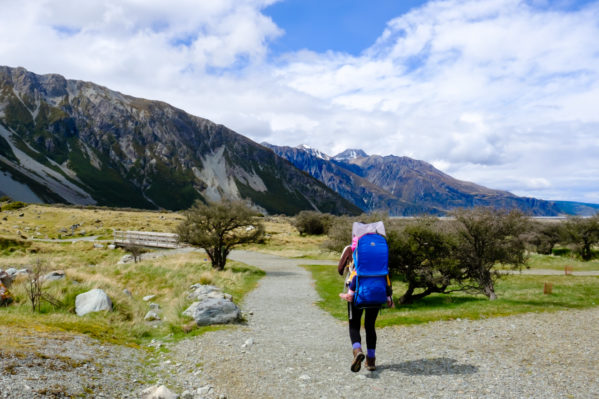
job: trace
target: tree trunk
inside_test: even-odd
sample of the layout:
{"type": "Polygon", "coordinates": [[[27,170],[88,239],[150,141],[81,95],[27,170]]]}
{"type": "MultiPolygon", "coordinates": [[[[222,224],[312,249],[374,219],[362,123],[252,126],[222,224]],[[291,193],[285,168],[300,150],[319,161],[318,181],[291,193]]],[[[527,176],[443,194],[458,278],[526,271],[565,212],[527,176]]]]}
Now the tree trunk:
{"type": "Polygon", "coordinates": [[[484,288],[484,294],[490,299],[488,300],[493,300],[497,299],[497,297],[494,291],[494,287],[492,282],[487,283],[484,288]]]}

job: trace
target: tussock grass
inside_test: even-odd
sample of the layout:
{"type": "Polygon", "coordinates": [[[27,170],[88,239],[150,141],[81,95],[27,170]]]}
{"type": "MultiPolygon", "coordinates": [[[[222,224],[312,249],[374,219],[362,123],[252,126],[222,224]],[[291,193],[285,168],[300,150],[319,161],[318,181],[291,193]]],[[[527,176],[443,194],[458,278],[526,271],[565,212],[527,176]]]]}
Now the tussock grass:
{"type": "MultiPolygon", "coordinates": [[[[449,295],[433,294],[411,305],[404,305],[394,309],[384,309],[376,321],[379,326],[417,324],[438,320],[465,319],[476,319],[511,315],[530,312],[539,312],[586,308],[599,305],[599,277],[512,275],[501,279],[496,286],[497,300],[489,301],[485,296],[460,292],[449,295]],[[544,282],[553,284],[553,293],[548,295],[543,294],[544,282]]],[[[347,304],[338,297],[343,288],[343,280],[337,273],[336,266],[313,265],[305,268],[311,272],[316,284],[316,288],[321,298],[319,306],[340,320],[347,320],[347,304]]],[[[394,295],[395,300],[405,291],[406,285],[399,281],[393,281],[394,295]]]]}
{"type": "Polygon", "coordinates": [[[76,207],[63,207],[32,204],[17,210],[5,211],[0,212],[0,235],[9,238],[17,238],[21,236],[29,238],[49,239],[64,238],[75,238],[85,236],[100,236],[100,238],[111,239],[113,230],[130,230],[168,232],[173,232],[183,218],[180,214],[173,212],[142,211],[106,209],[91,209],[76,207]],[[70,226],[81,225],[73,231],[70,226]],[[66,229],[66,233],[59,230],[66,229]]]}
{"type": "MultiPolygon", "coordinates": [[[[4,266],[27,267],[39,259],[48,271],[60,269],[65,271],[67,279],[44,283],[45,291],[62,303],[57,308],[46,302],[42,303],[41,314],[33,313],[27,297],[25,277],[18,279],[11,288],[16,303],[9,307],[0,309],[3,324],[15,326],[30,326],[43,330],[56,329],[82,333],[106,341],[123,344],[139,344],[149,339],[170,336],[176,340],[186,335],[183,328],[190,320],[180,314],[191,302],[186,296],[190,285],[203,281],[222,287],[224,291],[232,295],[235,302],[239,303],[263,275],[263,271],[230,260],[224,271],[214,271],[202,253],[187,253],[137,263],[117,264],[118,259],[125,253],[121,250],[94,249],[91,243],[80,242],[76,244],[35,243],[41,250],[35,254],[14,254],[0,259],[4,266]],[[114,312],[98,312],[79,317],[74,313],[76,296],[93,288],[102,288],[113,301],[114,312]],[[141,299],[147,295],[157,295],[150,301],[160,305],[163,323],[149,323],[142,320],[149,309],[149,304],[141,299]],[[133,295],[129,296],[122,291],[127,288],[133,295]]],[[[194,334],[200,333],[211,328],[195,329],[194,334]]]]}

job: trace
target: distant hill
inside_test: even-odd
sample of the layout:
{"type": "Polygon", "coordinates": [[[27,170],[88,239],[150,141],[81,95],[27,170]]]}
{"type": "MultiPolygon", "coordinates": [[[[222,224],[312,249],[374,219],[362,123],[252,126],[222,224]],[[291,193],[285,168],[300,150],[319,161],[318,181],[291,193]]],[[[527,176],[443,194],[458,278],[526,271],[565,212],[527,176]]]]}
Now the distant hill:
{"type": "Polygon", "coordinates": [[[456,179],[436,169],[429,163],[407,157],[370,155],[361,150],[351,149],[331,157],[320,152],[315,156],[315,150],[302,146],[294,148],[263,143],[281,156],[287,159],[297,167],[307,172],[365,211],[381,210],[387,211],[392,215],[413,215],[422,213],[443,214],[455,208],[486,206],[505,209],[519,209],[528,214],[540,216],[556,216],[564,214],[589,214],[599,209],[599,205],[547,201],[528,197],[520,197],[506,191],[496,190],[472,183],[456,179]]]}
{"type": "Polygon", "coordinates": [[[165,103],[127,96],[92,83],[66,79],[59,75],[37,75],[22,68],[0,67],[0,188],[8,196],[30,195],[42,202],[58,202],[148,208],[185,209],[196,200],[217,200],[223,198],[245,198],[267,213],[294,214],[306,208],[339,214],[357,214],[360,209],[314,178],[298,169],[268,149],[229,129],[205,119],[190,115],[165,103]]]}

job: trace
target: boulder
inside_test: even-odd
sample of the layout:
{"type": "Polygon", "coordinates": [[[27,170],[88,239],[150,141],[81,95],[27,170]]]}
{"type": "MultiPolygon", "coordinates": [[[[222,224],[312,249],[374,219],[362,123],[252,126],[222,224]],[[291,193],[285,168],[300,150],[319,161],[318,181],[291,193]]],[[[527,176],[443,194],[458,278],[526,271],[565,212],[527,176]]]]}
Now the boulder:
{"type": "Polygon", "coordinates": [[[16,268],[10,268],[5,271],[11,278],[14,278],[16,275],[18,271],[16,268]]]}
{"type": "Polygon", "coordinates": [[[166,386],[162,385],[155,385],[145,389],[141,393],[141,399],[178,399],[179,397],[178,395],[169,390],[166,386]]]}
{"type": "Polygon", "coordinates": [[[155,295],[148,295],[143,297],[143,301],[147,302],[151,300],[157,296],[155,295]]]}
{"type": "Polygon", "coordinates": [[[79,295],[76,298],[76,312],[78,316],[82,316],[89,313],[94,312],[101,311],[105,310],[112,311],[112,303],[109,297],[103,290],[99,289],[95,289],[79,295]]]}
{"type": "Polygon", "coordinates": [[[123,291],[124,294],[130,297],[132,296],[132,294],[126,287],[123,291]]]}
{"type": "Polygon", "coordinates": [[[112,244],[110,244],[106,247],[111,250],[112,250],[116,249],[116,245],[112,244]]]}
{"type": "Polygon", "coordinates": [[[44,281],[54,281],[62,279],[66,278],[65,277],[65,272],[61,270],[56,270],[58,271],[53,271],[45,275],[43,278],[44,281]]]}
{"type": "Polygon", "coordinates": [[[93,247],[97,249],[103,249],[104,247],[104,245],[102,244],[97,243],[93,244],[93,247]]]}
{"type": "Polygon", "coordinates": [[[156,310],[152,310],[148,311],[144,318],[145,321],[157,321],[161,320],[160,316],[156,310]]]}
{"type": "Polygon", "coordinates": [[[6,306],[10,305],[13,301],[13,297],[9,290],[8,290],[2,282],[0,282],[0,306],[6,306]]]}
{"type": "Polygon", "coordinates": [[[197,325],[225,324],[235,322],[240,320],[241,313],[240,309],[231,300],[223,298],[205,298],[205,299],[195,302],[186,309],[182,314],[193,318],[197,325]]]}

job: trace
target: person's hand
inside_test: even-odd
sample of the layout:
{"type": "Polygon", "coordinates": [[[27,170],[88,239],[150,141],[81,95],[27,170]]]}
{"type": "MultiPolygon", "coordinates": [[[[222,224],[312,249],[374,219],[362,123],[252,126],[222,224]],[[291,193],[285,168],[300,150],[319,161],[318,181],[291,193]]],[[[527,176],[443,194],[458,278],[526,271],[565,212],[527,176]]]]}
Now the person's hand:
{"type": "Polygon", "coordinates": [[[340,293],[339,296],[342,299],[349,302],[353,302],[353,295],[348,293],[340,293]]]}
{"type": "Polygon", "coordinates": [[[387,299],[387,306],[390,308],[394,308],[395,306],[395,305],[391,296],[388,296],[387,299]]]}

